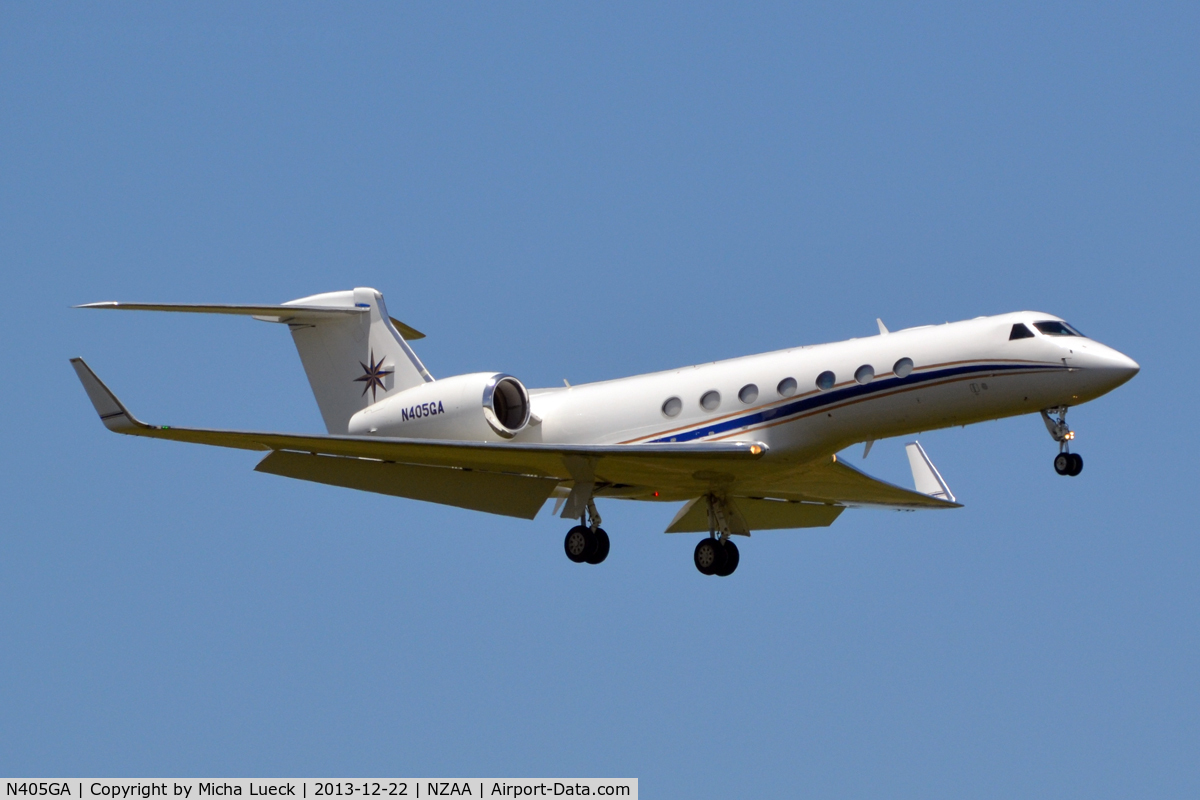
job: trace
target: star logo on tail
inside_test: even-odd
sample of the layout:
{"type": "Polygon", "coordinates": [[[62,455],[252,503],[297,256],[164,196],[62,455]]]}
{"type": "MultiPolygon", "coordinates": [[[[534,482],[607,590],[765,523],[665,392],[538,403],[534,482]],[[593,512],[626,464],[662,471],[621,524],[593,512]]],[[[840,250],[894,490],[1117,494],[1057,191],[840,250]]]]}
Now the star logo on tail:
{"type": "Polygon", "coordinates": [[[372,349],[369,359],[370,365],[360,362],[365,374],[353,380],[365,383],[362,394],[364,397],[369,389],[372,394],[372,403],[376,400],[377,389],[387,390],[383,383],[384,377],[393,374],[393,370],[383,368],[383,359],[375,362],[372,349]]]}

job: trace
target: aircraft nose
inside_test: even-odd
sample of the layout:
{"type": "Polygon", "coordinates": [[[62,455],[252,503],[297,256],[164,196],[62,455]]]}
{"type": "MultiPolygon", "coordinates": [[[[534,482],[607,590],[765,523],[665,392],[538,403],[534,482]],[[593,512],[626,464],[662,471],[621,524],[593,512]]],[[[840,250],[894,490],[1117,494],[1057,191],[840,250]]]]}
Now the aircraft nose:
{"type": "Polygon", "coordinates": [[[1116,363],[1114,368],[1126,375],[1125,380],[1132,379],[1140,370],[1140,365],[1130,357],[1120,353],[1116,353],[1116,363]]]}
{"type": "Polygon", "coordinates": [[[1098,375],[1102,375],[1106,390],[1110,390],[1119,386],[1133,378],[1140,370],[1140,364],[1124,354],[1110,348],[1105,348],[1106,352],[1094,354],[1095,362],[1091,367],[1098,375]]]}

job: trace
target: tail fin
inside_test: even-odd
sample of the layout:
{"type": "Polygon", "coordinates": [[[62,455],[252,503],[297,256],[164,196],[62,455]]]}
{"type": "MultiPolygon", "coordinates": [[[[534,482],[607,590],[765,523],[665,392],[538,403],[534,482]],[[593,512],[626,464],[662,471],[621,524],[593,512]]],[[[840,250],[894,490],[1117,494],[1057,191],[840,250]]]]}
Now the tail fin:
{"type": "Polygon", "coordinates": [[[366,313],[287,320],[296,346],[329,434],[347,433],[349,419],[356,413],[389,393],[414,387],[434,380],[412,349],[392,324],[381,294],[372,288],[357,288],[353,290],[315,295],[288,302],[283,305],[334,307],[363,309],[366,313]]]}
{"type": "Polygon", "coordinates": [[[389,317],[381,293],[369,287],[315,295],[277,305],[222,305],[126,303],[110,302],[89,304],[80,307],[248,315],[260,320],[288,324],[329,434],[347,434],[349,420],[356,413],[389,393],[414,387],[434,380],[404,338],[422,338],[422,334],[389,317]]]}

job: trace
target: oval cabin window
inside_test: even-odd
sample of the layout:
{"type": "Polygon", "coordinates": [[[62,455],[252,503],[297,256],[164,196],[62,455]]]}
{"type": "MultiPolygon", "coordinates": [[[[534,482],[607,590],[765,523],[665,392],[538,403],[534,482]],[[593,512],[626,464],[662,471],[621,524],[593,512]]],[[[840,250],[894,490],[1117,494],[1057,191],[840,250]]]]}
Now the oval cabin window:
{"type": "Polygon", "coordinates": [[[897,361],[893,367],[893,373],[900,378],[905,378],[912,373],[914,366],[912,359],[905,357],[897,361]]]}
{"type": "Polygon", "coordinates": [[[873,367],[870,365],[862,365],[855,371],[855,380],[860,384],[866,384],[872,381],[875,375],[873,367]]]}
{"type": "Polygon", "coordinates": [[[816,386],[821,390],[830,390],[836,383],[836,377],[834,373],[828,370],[821,373],[816,380],[816,386]]]}
{"type": "Polygon", "coordinates": [[[798,384],[795,378],[788,377],[779,382],[777,387],[777,391],[780,396],[787,397],[792,395],[796,392],[798,384]]]}
{"type": "Polygon", "coordinates": [[[739,392],[739,400],[745,404],[751,404],[757,399],[759,392],[758,387],[752,383],[743,387],[739,392]]]}
{"type": "Polygon", "coordinates": [[[721,400],[720,394],[715,390],[710,390],[701,397],[700,404],[705,410],[712,411],[719,407],[721,400]]]}
{"type": "Polygon", "coordinates": [[[682,411],[682,402],[680,398],[676,397],[671,397],[664,402],[662,406],[662,412],[666,417],[671,418],[676,416],[682,411]]]}

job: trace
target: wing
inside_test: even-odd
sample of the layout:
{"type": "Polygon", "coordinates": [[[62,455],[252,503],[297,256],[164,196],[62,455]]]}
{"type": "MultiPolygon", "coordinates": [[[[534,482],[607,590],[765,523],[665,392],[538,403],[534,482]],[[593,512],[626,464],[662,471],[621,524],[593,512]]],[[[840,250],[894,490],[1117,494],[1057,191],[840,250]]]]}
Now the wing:
{"type": "MultiPolygon", "coordinates": [[[[531,519],[559,485],[585,480],[596,483],[596,495],[666,501],[692,500],[712,491],[737,503],[749,529],[828,526],[845,506],[873,506],[902,509],[959,507],[958,503],[916,492],[874,478],[832,457],[801,464],[760,461],[769,449],[764,443],[731,441],[617,445],[574,445],[506,442],[498,443],[214,430],[150,425],[135,418],[80,358],[71,361],[102,422],[112,431],[132,435],[271,453],[255,468],[261,472],[531,519]]],[[[672,523],[671,531],[708,530],[704,504],[691,504],[672,523]]]]}
{"type": "Polygon", "coordinates": [[[630,496],[631,489],[648,497],[661,486],[661,499],[686,499],[696,495],[706,479],[696,475],[738,473],[741,466],[759,460],[768,449],[765,444],[750,442],[713,442],[622,445],[570,445],[527,443],[498,443],[214,430],[150,425],[137,419],[80,358],[70,360],[103,423],[113,432],[247,450],[274,451],[257,468],[262,472],[530,518],[560,482],[573,482],[583,463],[596,484],[619,496],[630,496]]]}

